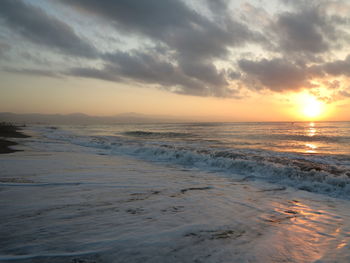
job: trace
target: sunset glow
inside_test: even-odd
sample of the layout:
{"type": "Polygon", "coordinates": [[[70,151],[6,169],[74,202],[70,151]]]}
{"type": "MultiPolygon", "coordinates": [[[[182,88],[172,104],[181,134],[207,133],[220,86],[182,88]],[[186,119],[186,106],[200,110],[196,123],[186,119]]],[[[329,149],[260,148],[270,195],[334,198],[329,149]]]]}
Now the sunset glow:
{"type": "Polygon", "coordinates": [[[0,209],[1,213],[0,262],[141,262],[320,262],[350,262],[350,5],[349,0],[0,0],[0,209]]]}
{"type": "Polygon", "coordinates": [[[350,64],[349,25],[340,21],[347,21],[350,13],[350,4],[346,0],[333,1],[286,1],[276,0],[266,1],[220,0],[216,1],[184,0],[145,1],[129,0],[108,1],[28,0],[1,0],[0,13],[0,112],[55,114],[81,113],[94,116],[112,116],[131,112],[147,116],[161,115],[178,119],[197,121],[269,121],[348,120],[350,115],[350,64]]]}
{"type": "Polygon", "coordinates": [[[290,118],[301,121],[320,121],[325,120],[334,114],[335,109],[334,105],[325,102],[319,99],[315,96],[306,92],[299,93],[295,93],[289,95],[288,99],[290,103],[285,111],[288,111],[290,118]]]}
{"type": "Polygon", "coordinates": [[[323,103],[312,96],[305,96],[301,103],[302,114],[306,117],[309,118],[317,118],[321,116],[324,111],[324,107],[325,107],[324,103],[323,103]]]}

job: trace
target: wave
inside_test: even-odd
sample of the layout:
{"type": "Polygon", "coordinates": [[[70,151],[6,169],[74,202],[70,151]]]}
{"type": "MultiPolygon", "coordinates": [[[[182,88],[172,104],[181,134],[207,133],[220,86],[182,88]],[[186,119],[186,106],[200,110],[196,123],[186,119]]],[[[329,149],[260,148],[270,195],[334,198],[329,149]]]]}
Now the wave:
{"type": "MultiPolygon", "coordinates": [[[[148,161],[163,162],[184,166],[188,168],[199,169],[212,172],[218,172],[226,176],[234,177],[238,180],[262,180],[281,185],[294,187],[299,189],[317,193],[326,194],[330,196],[350,199],[350,159],[339,159],[335,156],[323,155],[312,156],[302,155],[295,153],[283,153],[259,149],[209,148],[202,145],[186,144],[179,144],[168,142],[157,142],[133,140],[115,136],[67,136],[67,134],[61,133],[54,135],[55,138],[67,140],[74,144],[107,150],[107,154],[118,155],[126,155],[136,157],[148,161]]],[[[143,131],[135,131],[131,134],[140,134],[140,136],[154,136],[153,132],[149,135],[143,131]]],[[[169,133],[156,133],[158,137],[159,134],[169,136],[169,133]]]]}
{"type": "Polygon", "coordinates": [[[317,135],[310,136],[306,135],[290,135],[278,134],[274,134],[276,135],[272,135],[268,136],[271,137],[274,139],[299,141],[308,142],[317,142],[315,141],[324,142],[333,142],[335,143],[348,142],[350,141],[350,137],[348,136],[337,136],[317,135]]]}
{"type": "Polygon", "coordinates": [[[123,133],[124,135],[136,137],[156,138],[168,138],[189,137],[194,135],[192,134],[186,133],[168,132],[160,132],[142,131],[139,130],[135,131],[128,131],[123,133]]]}
{"type": "Polygon", "coordinates": [[[154,146],[144,146],[121,145],[116,148],[112,148],[112,153],[122,153],[140,157],[147,160],[154,161],[168,162],[189,167],[224,173],[228,175],[240,177],[242,179],[246,178],[253,179],[260,179],[274,183],[291,186],[307,191],[319,193],[325,193],[334,196],[350,196],[350,170],[345,168],[309,160],[297,159],[292,158],[250,154],[246,153],[234,152],[228,150],[222,151],[214,151],[206,149],[193,149],[182,147],[175,147],[170,145],[154,146]]]}

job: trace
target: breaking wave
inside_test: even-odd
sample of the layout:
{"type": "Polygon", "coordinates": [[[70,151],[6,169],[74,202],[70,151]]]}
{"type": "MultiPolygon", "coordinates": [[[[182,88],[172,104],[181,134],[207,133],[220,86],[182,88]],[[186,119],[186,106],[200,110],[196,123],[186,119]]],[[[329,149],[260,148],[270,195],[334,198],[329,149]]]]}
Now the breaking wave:
{"type": "Polygon", "coordinates": [[[193,136],[193,134],[184,133],[170,132],[158,132],[142,131],[138,130],[136,131],[128,131],[123,133],[124,135],[136,137],[155,138],[177,138],[193,136]]]}
{"type": "MultiPolygon", "coordinates": [[[[69,135],[55,131],[51,131],[55,139],[65,140],[78,145],[106,150],[108,154],[133,156],[144,160],[169,163],[212,172],[216,172],[240,180],[262,180],[281,185],[294,187],[299,189],[317,193],[326,194],[330,196],[350,199],[350,162],[349,158],[343,155],[305,155],[294,153],[277,152],[266,150],[256,149],[213,148],[200,145],[182,143],[182,144],[167,142],[134,140],[116,136],[83,136],[69,135]]],[[[169,133],[159,133],[139,131],[127,132],[126,135],[141,136],[185,136],[185,134],[169,133]]]]}

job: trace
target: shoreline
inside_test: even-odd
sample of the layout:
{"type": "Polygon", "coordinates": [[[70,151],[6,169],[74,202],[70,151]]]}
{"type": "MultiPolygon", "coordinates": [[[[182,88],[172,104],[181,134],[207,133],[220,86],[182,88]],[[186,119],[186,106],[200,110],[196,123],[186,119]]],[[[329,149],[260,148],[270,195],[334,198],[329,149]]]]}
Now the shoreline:
{"type": "Polygon", "coordinates": [[[250,181],[239,181],[203,171],[188,169],[174,165],[162,165],[118,155],[105,155],[103,149],[88,148],[37,136],[24,143],[28,150],[10,155],[0,155],[0,162],[0,215],[3,220],[0,236],[0,262],[14,261],[23,263],[46,262],[62,263],[71,262],[97,263],[116,262],[263,262],[314,262],[318,260],[325,262],[349,262],[349,201],[337,199],[294,189],[289,187],[279,188],[272,184],[250,181]]]}
{"type": "Polygon", "coordinates": [[[15,125],[11,123],[1,122],[0,125],[0,138],[1,136],[0,140],[0,154],[4,154],[13,153],[22,150],[17,150],[10,147],[18,145],[18,143],[14,141],[10,140],[7,139],[10,138],[10,139],[17,138],[27,138],[31,137],[27,135],[22,132],[21,131],[21,127],[17,125],[15,125]]]}

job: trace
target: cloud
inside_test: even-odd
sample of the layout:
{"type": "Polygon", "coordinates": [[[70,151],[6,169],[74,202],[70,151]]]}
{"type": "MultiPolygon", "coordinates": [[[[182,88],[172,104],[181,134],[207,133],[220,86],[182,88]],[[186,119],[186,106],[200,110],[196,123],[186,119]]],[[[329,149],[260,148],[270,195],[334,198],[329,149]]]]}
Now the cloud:
{"type": "Polygon", "coordinates": [[[189,70],[193,70],[193,72],[183,72],[184,66],[180,67],[175,63],[171,63],[156,53],[134,51],[130,53],[126,52],[118,52],[105,54],[103,57],[106,63],[102,68],[71,68],[67,74],[76,76],[101,79],[116,82],[130,82],[134,81],[147,84],[160,85],[164,89],[177,93],[201,96],[229,96],[235,92],[226,86],[229,84],[225,81],[224,73],[218,74],[216,70],[211,64],[206,66],[189,65],[189,70]]]}
{"type": "MultiPolygon", "coordinates": [[[[23,56],[24,52],[13,48],[18,57],[35,67],[23,69],[20,62],[18,68],[7,68],[7,72],[57,77],[66,74],[72,76],[100,79],[118,83],[123,82],[137,85],[157,87],[171,92],[201,96],[237,96],[238,90],[248,88],[252,90],[267,89],[276,92],[293,91],[303,88],[312,88],[312,79],[325,79],[329,76],[350,76],[350,56],[343,60],[335,59],[338,50],[346,52],[350,39],[348,27],[349,23],[348,13],[339,11],[350,7],[342,1],[290,0],[280,0],[283,5],[275,9],[257,4],[245,3],[238,7],[229,4],[234,1],[226,0],[185,1],[177,0],[149,0],[145,1],[133,0],[58,0],[54,5],[49,0],[44,8],[58,8],[54,14],[23,0],[1,0],[0,21],[13,32],[42,47],[70,56],[70,63],[65,63],[53,56],[46,56],[40,66],[47,66],[41,70],[35,68],[41,60],[30,55],[23,56]],[[77,20],[72,19],[73,23],[79,20],[79,30],[89,36],[96,46],[77,34],[63,16],[68,6],[71,15],[77,15],[77,20]],[[105,24],[109,34],[102,30],[98,34],[86,24],[97,20],[102,29],[105,24]],[[48,64],[53,68],[58,68],[57,73],[46,69],[48,64]],[[75,60],[76,57],[88,58],[83,60],[75,60]],[[99,43],[103,48],[97,49],[99,43]]],[[[28,50],[28,54],[40,54],[39,50],[28,50]]],[[[0,45],[0,56],[8,47],[0,45]]]]}
{"type": "Polygon", "coordinates": [[[326,64],[322,65],[322,69],[328,74],[337,76],[338,75],[344,75],[350,77],[350,55],[349,55],[343,60],[337,60],[332,62],[324,63],[326,64]]]}
{"type": "MultiPolygon", "coordinates": [[[[340,91],[339,93],[341,96],[350,98],[350,92],[343,90],[344,91],[340,91]]],[[[349,91],[350,89],[350,88],[348,89],[349,91]]]]}
{"type": "MultiPolygon", "coordinates": [[[[323,7],[324,3],[318,4],[313,1],[299,1],[291,3],[295,9],[291,11],[278,13],[272,18],[264,9],[260,10],[261,19],[265,22],[260,25],[260,30],[253,31],[259,24],[255,23],[250,29],[246,24],[235,19],[235,15],[229,8],[228,1],[222,0],[206,1],[207,7],[213,15],[211,19],[191,9],[182,1],[165,0],[161,1],[153,0],[148,1],[126,0],[113,1],[83,0],[70,1],[66,0],[60,0],[65,4],[75,7],[79,12],[83,12],[103,18],[117,30],[145,37],[163,46],[164,55],[161,59],[155,55],[147,56],[145,50],[139,50],[133,54],[120,53],[105,55],[103,59],[108,61],[103,69],[92,72],[88,69],[80,70],[91,76],[99,76],[106,79],[117,81],[125,79],[168,86],[167,90],[175,90],[171,87],[177,87],[176,92],[180,89],[183,93],[203,95],[211,94],[220,96],[230,89],[230,82],[240,80],[249,87],[255,89],[266,88],[276,92],[310,87],[309,80],[314,76],[320,77],[324,72],[335,71],[335,66],[328,65],[326,69],[321,69],[316,63],[322,63],[322,55],[330,52],[338,34],[336,27],[337,15],[328,16],[323,7]],[[237,48],[253,43],[269,49],[284,59],[274,59],[252,60],[242,59],[236,62],[245,75],[241,75],[232,66],[220,71],[215,65],[215,60],[228,60],[232,48],[237,48]]],[[[242,9],[248,12],[259,9],[247,4],[242,9]]],[[[245,19],[246,23],[252,23],[252,19],[245,19]]]]}
{"type": "Polygon", "coordinates": [[[209,63],[201,63],[197,61],[189,60],[184,60],[180,61],[180,66],[184,73],[188,76],[195,78],[211,85],[221,86],[225,86],[228,85],[225,72],[219,72],[218,70],[213,64],[209,63]]]}
{"type": "Polygon", "coordinates": [[[24,75],[39,76],[44,77],[63,78],[61,77],[63,76],[58,73],[53,71],[40,69],[24,68],[17,68],[5,67],[1,69],[3,70],[1,71],[12,73],[24,75]]]}
{"type": "Polygon", "coordinates": [[[282,0],[282,2],[289,4],[293,7],[292,11],[284,12],[280,13],[272,24],[271,29],[276,35],[278,42],[277,50],[287,55],[292,52],[291,56],[303,54],[308,56],[313,55],[330,55],[332,51],[339,50],[344,47],[348,46],[350,39],[348,28],[349,28],[349,12],[340,12],[340,8],[344,10],[349,10],[350,6],[343,1],[307,0],[282,0]]]}
{"type": "MultiPolygon", "coordinates": [[[[350,53],[347,57],[342,60],[340,59],[326,62],[315,65],[310,66],[307,70],[309,75],[313,77],[322,78],[327,76],[343,76],[350,77],[350,53]]],[[[331,85],[330,88],[332,87],[331,85]]]]}
{"type": "Polygon", "coordinates": [[[155,43],[161,43],[166,53],[172,55],[166,56],[160,60],[154,56],[146,56],[144,49],[130,56],[120,52],[109,57],[106,54],[103,58],[111,63],[110,58],[114,57],[113,65],[106,66],[103,70],[110,80],[113,69],[118,76],[130,79],[163,85],[170,85],[169,90],[173,90],[173,86],[180,87],[182,93],[190,94],[222,96],[230,93],[229,83],[226,75],[223,71],[219,71],[214,64],[214,60],[228,60],[229,48],[240,46],[246,43],[265,41],[260,33],[251,31],[247,26],[233,19],[227,12],[225,0],[209,1],[209,7],[213,13],[220,12],[222,16],[216,16],[213,21],[191,9],[183,1],[165,0],[151,0],[147,1],[127,0],[112,1],[82,0],[71,1],[60,0],[66,4],[75,7],[78,11],[101,17],[116,28],[116,30],[138,35],[150,39],[155,43]]]}
{"type": "Polygon", "coordinates": [[[280,15],[279,16],[276,23],[276,27],[277,33],[279,37],[279,47],[286,52],[293,51],[316,53],[321,53],[329,50],[330,47],[326,39],[325,33],[327,32],[326,25],[317,10],[308,10],[304,11],[295,13],[287,12],[280,15]]]}
{"type": "Polygon", "coordinates": [[[0,42],[0,57],[4,57],[6,53],[8,53],[9,50],[11,50],[11,48],[10,44],[6,43],[0,42]]]}
{"type": "Polygon", "coordinates": [[[253,84],[253,87],[259,89],[263,87],[271,90],[279,92],[289,90],[295,90],[299,89],[307,84],[307,76],[305,72],[305,69],[293,63],[288,62],[282,59],[274,59],[270,60],[264,59],[257,61],[243,59],[238,61],[239,68],[245,73],[245,81],[248,86],[253,84]]]}
{"type": "MultiPolygon", "coordinates": [[[[243,73],[241,79],[244,84],[251,89],[268,89],[275,92],[282,92],[287,90],[310,89],[316,87],[311,80],[316,79],[321,79],[327,77],[327,75],[350,75],[350,56],[344,60],[331,60],[337,50],[341,50],[344,43],[349,43],[348,33],[343,28],[347,26],[346,18],[340,16],[335,12],[326,8],[328,5],[327,1],[296,1],[282,0],[282,2],[292,5],[292,9],[278,13],[269,18],[267,13],[263,13],[265,18],[261,28],[265,34],[270,40],[270,46],[266,45],[262,42],[261,46],[265,48],[265,59],[258,59],[253,56],[248,59],[240,59],[236,62],[243,73]]],[[[246,4],[243,7],[248,13],[256,8],[246,4]]],[[[251,24],[251,20],[246,20],[251,24]]]]}
{"type": "Polygon", "coordinates": [[[221,15],[227,13],[229,10],[229,1],[227,0],[206,0],[206,2],[209,8],[214,15],[217,14],[221,15]]]}
{"type": "MultiPolygon", "coordinates": [[[[228,17],[220,25],[186,6],[183,1],[165,0],[160,1],[156,0],[143,1],[133,0],[106,1],[90,0],[78,0],[74,1],[64,0],[60,0],[67,4],[78,8],[77,10],[84,10],[90,13],[104,18],[118,30],[124,30],[128,32],[138,33],[157,41],[161,41],[166,44],[169,48],[176,51],[179,56],[187,56],[201,58],[216,57],[226,55],[228,47],[241,45],[249,41],[258,40],[259,36],[255,32],[251,32],[248,27],[228,17]]],[[[223,6],[222,1],[216,1],[210,5],[214,10],[218,10],[223,6]]]]}
{"type": "Polygon", "coordinates": [[[94,47],[80,38],[73,30],[70,26],[60,20],[45,13],[42,9],[29,4],[27,4],[20,0],[1,0],[0,18],[10,29],[24,37],[28,40],[34,43],[45,46],[49,48],[57,50],[66,54],[83,57],[91,58],[96,56],[97,52],[94,47]]]}

